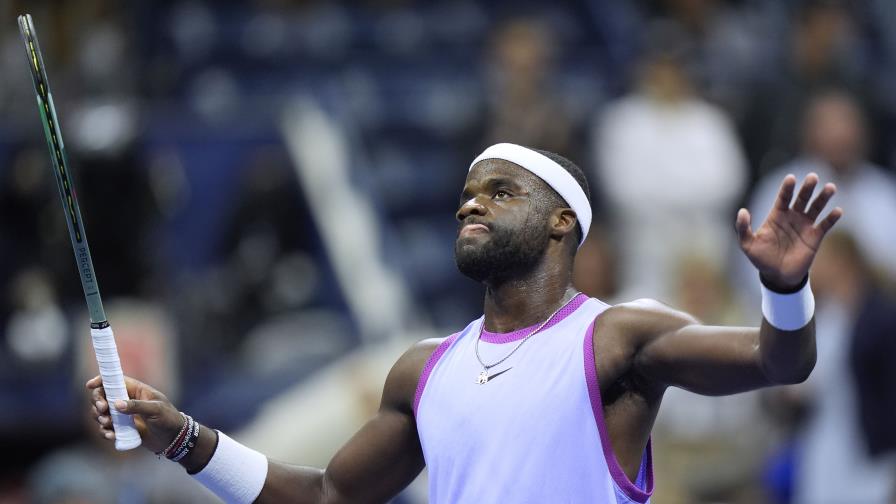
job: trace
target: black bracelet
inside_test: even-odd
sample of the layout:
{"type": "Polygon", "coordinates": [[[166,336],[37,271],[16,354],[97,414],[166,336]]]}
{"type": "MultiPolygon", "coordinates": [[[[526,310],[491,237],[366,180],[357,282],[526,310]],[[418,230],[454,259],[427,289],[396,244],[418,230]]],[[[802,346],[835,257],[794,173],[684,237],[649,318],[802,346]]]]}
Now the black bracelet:
{"type": "Polygon", "coordinates": [[[809,280],[808,274],[803,278],[797,286],[783,289],[778,286],[773,284],[765,277],[760,272],[760,281],[765,287],[773,292],[780,294],[792,294],[798,292],[806,286],[809,280]]]}

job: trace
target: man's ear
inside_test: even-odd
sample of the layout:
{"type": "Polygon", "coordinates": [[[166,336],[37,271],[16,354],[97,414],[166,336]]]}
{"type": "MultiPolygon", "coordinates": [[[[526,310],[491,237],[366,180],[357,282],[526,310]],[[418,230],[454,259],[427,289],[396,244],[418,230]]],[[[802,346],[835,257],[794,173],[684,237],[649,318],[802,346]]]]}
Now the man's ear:
{"type": "Polygon", "coordinates": [[[551,228],[551,238],[560,240],[565,236],[574,232],[577,225],[577,217],[575,211],[569,208],[558,208],[553,211],[550,219],[549,220],[551,228]]]}

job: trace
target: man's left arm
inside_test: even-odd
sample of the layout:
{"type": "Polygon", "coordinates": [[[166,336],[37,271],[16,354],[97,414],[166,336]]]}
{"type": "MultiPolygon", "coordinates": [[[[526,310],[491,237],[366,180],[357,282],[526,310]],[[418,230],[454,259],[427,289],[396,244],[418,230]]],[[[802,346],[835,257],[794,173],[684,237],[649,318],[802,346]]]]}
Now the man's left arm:
{"type": "Polygon", "coordinates": [[[751,230],[749,213],[744,208],[738,212],[736,226],[741,248],[757,269],[763,282],[763,320],[758,328],[706,326],[688,315],[652,301],[638,301],[614,307],[608,318],[614,319],[632,338],[634,353],[632,363],[637,374],[656,384],[676,386],[707,395],[732,394],[770,385],[802,382],[807,378],[815,363],[814,302],[808,282],[809,268],[825,235],[842,215],[842,209],[836,208],[816,224],[819,216],[837,189],[833,184],[826,184],[813,201],[812,196],[819,179],[815,174],[809,174],[794,199],[796,180],[791,174],[784,179],[774,205],[765,221],[755,233],[751,230]]]}

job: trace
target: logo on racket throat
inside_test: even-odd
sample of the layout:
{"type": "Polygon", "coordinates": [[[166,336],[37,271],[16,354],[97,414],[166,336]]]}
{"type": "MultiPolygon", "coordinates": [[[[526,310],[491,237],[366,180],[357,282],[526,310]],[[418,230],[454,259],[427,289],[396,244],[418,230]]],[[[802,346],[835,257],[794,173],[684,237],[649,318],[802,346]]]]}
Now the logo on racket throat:
{"type": "Polygon", "coordinates": [[[88,249],[82,246],[78,248],[77,256],[80,270],[81,270],[81,275],[85,283],[94,283],[91,263],[88,249]]]}

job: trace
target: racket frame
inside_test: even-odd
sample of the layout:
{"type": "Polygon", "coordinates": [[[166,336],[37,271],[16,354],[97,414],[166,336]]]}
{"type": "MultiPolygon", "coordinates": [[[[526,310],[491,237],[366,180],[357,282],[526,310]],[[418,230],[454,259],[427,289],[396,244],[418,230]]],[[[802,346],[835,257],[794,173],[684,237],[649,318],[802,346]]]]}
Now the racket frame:
{"type": "Polygon", "coordinates": [[[82,287],[88,307],[91,327],[99,329],[109,325],[104,311],[96,276],[73,181],[73,177],[68,161],[61,131],[34,25],[30,13],[18,16],[19,29],[28,54],[29,64],[40,115],[52,162],[59,195],[66,214],[66,223],[74,253],[82,287]]]}

